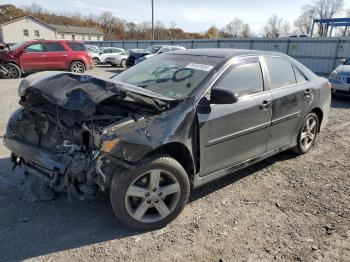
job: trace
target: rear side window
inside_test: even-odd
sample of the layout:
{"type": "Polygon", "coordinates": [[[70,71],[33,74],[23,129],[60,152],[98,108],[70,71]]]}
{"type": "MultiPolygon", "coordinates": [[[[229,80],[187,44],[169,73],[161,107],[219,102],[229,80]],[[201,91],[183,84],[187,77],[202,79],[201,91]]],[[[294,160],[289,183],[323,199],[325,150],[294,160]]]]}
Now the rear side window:
{"type": "Polygon", "coordinates": [[[264,88],[262,72],[258,58],[249,58],[242,60],[237,64],[233,65],[227,69],[221,78],[216,82],[215,86],[224,88],[229,89],[236,93],[240,96],[262,92],[264,88]]]}
{"type": "Polygon", "coordinates": [[[29,46],[25,48],[25,51],[29,53],[39,52],[43,52],[44,50],[43,44],[41,43],[34,43],[36,44],[29,45],[29,46]]]}
{"type": "Polygon", "coordinates": [[[69,45],[69,47],[74,51],[86,51],[86,48],[84,44],[80,43],[75,43],[71,42],[67,44],[69,45]]]}
{"type": "Polygon", "coordinates": [[[307,81],[307,79],[297,68],[293,67],[297,83],[299,83],[307,81]]]}
{"type": "Polygon", "coordinates": [[[271,88],[274,89],[296,83],[296,79],[293,68],[291,64],[291,63],[284,59],[279,57],[264,57],[266,64],[268,68],[271,84],[271,88]]]}
{"type": "Polygon", "coordinates": [[[64,52],[66,51],[62,44],[57,42],[54,42],[50,43],[46,43],[46,46],[47,52],[64,52]]]}

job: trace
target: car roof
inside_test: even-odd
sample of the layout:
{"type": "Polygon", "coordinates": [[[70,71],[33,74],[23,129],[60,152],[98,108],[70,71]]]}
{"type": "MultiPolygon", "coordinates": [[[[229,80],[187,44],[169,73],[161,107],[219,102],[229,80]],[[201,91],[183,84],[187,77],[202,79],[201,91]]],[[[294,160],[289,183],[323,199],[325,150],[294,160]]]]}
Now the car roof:
{"type": "Polygon", "coordinates": [[[29,40],[24,42],[28,43],[32,43],[41,42],[45,43],[56,42],[61,42],[72,43],[76,43],[85,44],[81,41],[73,40],[51,40],[41,39],[38,39],[34,40],[29,40]]]}
{"type": "Polygon", "coordinates": [[[283,56],[283,54],[281,53],[267,51],[263,51],[246,49],[240,49],[218,48],[204,48],[202,49],[191,49],[179,50],[171,52],[173,54],[204,56],[207,56],[225,58],[232,57],[246,55],[276,55],[283,56]]]}

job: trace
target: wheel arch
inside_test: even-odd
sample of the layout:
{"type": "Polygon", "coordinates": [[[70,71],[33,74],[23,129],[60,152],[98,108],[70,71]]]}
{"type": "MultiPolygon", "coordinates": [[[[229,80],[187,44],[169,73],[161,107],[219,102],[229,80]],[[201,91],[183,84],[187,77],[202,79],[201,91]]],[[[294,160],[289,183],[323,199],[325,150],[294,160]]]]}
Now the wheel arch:
{"type": "Polygon", "coordinates": [[[314,113],[317,115],[319,122],[319,124],[317,132],[320,132],[320,128],[322,123],[323,117],[323,112],[321,108],[317,107],[314,108],[309,112],[314,113]]]}
{"type": "Polygon", "coordinates": [[[148,153],[145,157],[147,157],[151,155],[156,154],[162,153],[167,154],[172,157],[180,163],[185,170],[188,175],[190,179],[190,181],[192,181],[195,171],[195,163],[192,154],[191,154],[189,149],[183,144],[179,142],[171,142],[166,144],[165,144],[148,153]]]}
{"type": "Polygon", "coordinates": [[[81,59],[75,59],[71,61],[69,65],[69,69],[74,62],[79,62],[83,63],[83,64],[86,69],[87,66],[85,62],[81,59]]]}
{"type": "Polygon", "coordinates": [[[11,60],[5,63],[6,64],[13,64],[19,67],[21,72],[24,73],[25,73],[22,68],[19,62],[18,64],[17,61],[13,60],[11,60]]]}

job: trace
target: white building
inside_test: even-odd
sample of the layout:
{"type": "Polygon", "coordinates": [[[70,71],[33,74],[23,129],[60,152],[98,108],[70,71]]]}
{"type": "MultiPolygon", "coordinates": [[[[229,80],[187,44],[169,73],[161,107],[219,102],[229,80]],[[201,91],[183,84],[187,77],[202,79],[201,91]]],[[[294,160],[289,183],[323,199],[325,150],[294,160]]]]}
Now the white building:
{"type": "Polygon", "coordinates": [[[99,30],[95,28],[83,27],[72,26],[66,25],[50,25],[55,28],[56,28],[57,32],[57,39],[73,40],[86,41],[103,41],[103,33],[99,31],[99,30]]]}
{"type": "Polygon", "coordinates": [[[51,25],[41,21],[31,16],[27,16],[9,21],[0,25],[0,42],[8,43],[10,44],[25,41],[37,39],[55,40],[56,39],[76,40],[83,41],[103,41],[103,33],[95,28],[82,27],[63,25],[51,25]]]}

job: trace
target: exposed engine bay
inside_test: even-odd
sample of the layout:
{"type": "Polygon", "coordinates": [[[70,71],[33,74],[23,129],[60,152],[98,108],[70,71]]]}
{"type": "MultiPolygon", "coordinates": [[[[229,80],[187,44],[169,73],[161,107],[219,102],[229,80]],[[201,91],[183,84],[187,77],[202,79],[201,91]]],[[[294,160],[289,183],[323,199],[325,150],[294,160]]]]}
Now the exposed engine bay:
{"type": "Polygon", "coordinates": [[[81,199],[92,199],[97,190],[104,190],[109,187],[110,173],[105,175],[104,159],[113,149],[118,135],[115,131],[121,126],[129,125],[165,110],[169,107],[169,103],[147,95],[128,91],[118,84],[91,77],[82,76],[65,73],[55,73],[42,79],[35,78],[23,80],[19,88],[20,102],[21,107],[10,118],[7,129],[4,143],[12,152],[12,160],[15,167],[23,164],[25,173],[37,176],[46,182],[49,188],[55,193],[64,192],[81,199]],[[114,132],[106,131],[112,126],[114,132]]]}

